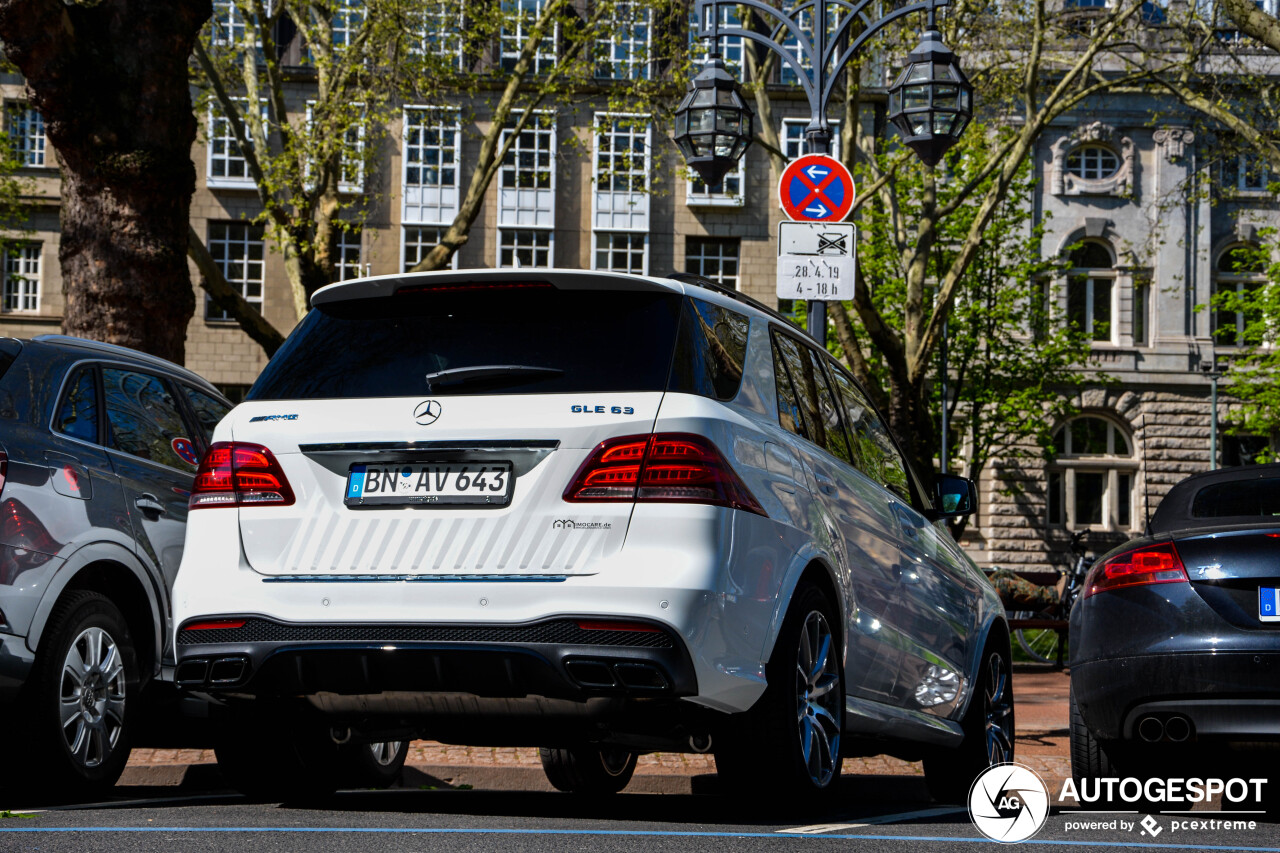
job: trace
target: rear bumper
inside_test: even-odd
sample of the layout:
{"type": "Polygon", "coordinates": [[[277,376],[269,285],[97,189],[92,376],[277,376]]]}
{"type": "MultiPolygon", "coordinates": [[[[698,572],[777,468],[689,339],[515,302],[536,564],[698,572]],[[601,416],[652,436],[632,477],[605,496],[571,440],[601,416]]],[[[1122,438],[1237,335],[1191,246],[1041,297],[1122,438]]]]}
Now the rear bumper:
{"type": "Polygon", "coordinates": [[[513,700],[530,696],[581,701],[596,697],[678,698],[697,694],[697,681],[690,655],[679,637],[661,625],[634,623],[646,630],[609,630],[581,627],[578,619],[564,617],[513,624],[299,624],[250,615],[218,617],[245,620],[242,627],[178,631],[173,679],[180,688],[204,692],[273,697],[322,694],[363,695],[392,692],[472,695],[513,700]]]}
{"type": "Polygon", "coordinates": [[[1175,714],[1186,718],[1191,724],[1190,739],[1255,740],[1280,739],[1280,652],[1236,653],[1184,652],[1118,658],[1073,665],[1071,672],[1072,687],[1084,721],[1096,737],[1105,740],[1139,740],[1138,722],[1151,714],[1164,721],[1175,714]]]}

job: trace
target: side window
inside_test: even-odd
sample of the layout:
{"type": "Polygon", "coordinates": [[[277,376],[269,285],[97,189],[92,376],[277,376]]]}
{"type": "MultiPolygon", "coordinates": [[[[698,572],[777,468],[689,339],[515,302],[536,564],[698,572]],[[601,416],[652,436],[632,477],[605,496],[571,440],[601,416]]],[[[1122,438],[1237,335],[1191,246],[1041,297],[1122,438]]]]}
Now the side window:
{"type": "Polygon", "coordinates": [[[197,460],[176,402],[165,383],[155,376],[125,369],[104,367],[102,371],[107,415],[110,428],[110,446],[125,453],[162,464],[183,471],[195,471],[197,460]]]}
{"type": "Polygon", "coordinates": [[[691,393],[726,401],[736,396],[742,382],[750,320],[746,316],[698,299],[685,298],[669,385],[670,390],[691,393]]]}
{"type": "Polygon", "coordinates": [[[887,429],[867,399],[851,380],[842,371],[833,371],[851,432],[851,463],[868,477],[905,498],[910,496],[909,480],[905,463],[893,442],[887,429]]]}
{"type": "Polygon", "coordinates": [[[98,398],[94,370],[88,367],[81,367],[67,383],[64,395],[53,425],[54,431],[88,442],[98,443],[98,398]]]}
{"type": "Polygon", "coordinates": [[[852,459],[846,435],[841,422],[836,400],[822,366],[822,359],[812,348],[807,349],[813,379],[817,392],[818,415],[823,425],[823,431],[826,437],[826,449],[833,455],[851,464],[852,459]]]}
{"type": "Polygon", "coordinates": [[[802,437],[808,436],[792,382],[779,343],[779,339],[775,336],[773,347],[775,381],[780,425],[786,430],[802,437]]]}
{"type": "Polygon", "coordinates": [[[830,449],[827,421],[822,417],[819,400],[821,370],[815,375],[816,362],[808,355],[808,349],[789,337],[775,334],[774,339],[776,350],[790,375],[795,389],[796,401],[802,414],[809,439],[821,447],[830,449]]]}
{"type": "Polygon", "coordinates": [[[209,444],[215,427],[230,410],[223,402],[191,387],[180,383],[180,386],[184,392],[194,411],[202,431],[205,444],[209,444]]]}

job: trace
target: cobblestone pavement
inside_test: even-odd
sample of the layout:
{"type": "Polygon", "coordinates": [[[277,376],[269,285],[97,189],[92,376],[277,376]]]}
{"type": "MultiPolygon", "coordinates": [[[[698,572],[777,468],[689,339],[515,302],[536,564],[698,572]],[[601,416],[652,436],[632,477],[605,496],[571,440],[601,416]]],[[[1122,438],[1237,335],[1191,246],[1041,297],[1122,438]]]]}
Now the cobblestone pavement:
{"type": "MultiPolygon", "coordinates": [[[[1015,708],[1017,732],[1016,758],[1048,779],[1061,779],[1070,775],[1067,736],[1068,725],[1067,702],[1069,679],[1065,672],[1021,670],[1014,673],[1015,708]]],[[[447,745],[428,741],[414,741],[405,764],[414,767],[440,767],[541,768],[536,748],[494,748],[447,745]]],[[[638,759],[637,775],[664,775],[695,776],[715,773],[714,761],[710,755],[671,753],[652,753],[638,759]]],[[[128,764],[133,767],[216,764],[213,750],[175,749],[134,749],[128,764]]],[[[920,775],[922,771],[920,762],[908,762],[885,756],[846,759],[843,773],[854,775],[920,775]]]]}

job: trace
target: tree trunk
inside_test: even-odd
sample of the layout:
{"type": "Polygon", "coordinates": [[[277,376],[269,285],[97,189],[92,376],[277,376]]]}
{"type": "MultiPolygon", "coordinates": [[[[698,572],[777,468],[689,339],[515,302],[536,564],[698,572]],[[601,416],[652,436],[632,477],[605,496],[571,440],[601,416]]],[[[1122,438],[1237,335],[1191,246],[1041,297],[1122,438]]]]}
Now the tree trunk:
{"type": "Polygon", "coordinates": [[[58,153],[63,175],[60,258],[66,301],[63,329],[66,333],[136,348],[179,363],[183,362],[186,328],[196,308],[187,262],[187,236],[190,202],[195,186],[195,169],[190,156],[197,129],[188,87],[188,59],[201,26],[211,16],[211,0],[115,0],[69,5],[57,0],[0,0],[0,35],[7,57],[27,78],[33,106],[43,114],[47,136],[58,153]]]}

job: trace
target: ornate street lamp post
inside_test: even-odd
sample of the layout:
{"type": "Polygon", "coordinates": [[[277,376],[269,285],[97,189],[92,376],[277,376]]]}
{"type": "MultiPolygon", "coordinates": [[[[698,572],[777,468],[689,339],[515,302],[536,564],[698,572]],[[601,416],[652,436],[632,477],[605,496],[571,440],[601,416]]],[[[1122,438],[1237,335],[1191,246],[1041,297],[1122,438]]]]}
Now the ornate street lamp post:
{"type": "MultiPolygon", "coordinates": [[[[760,0],[696,0],[698,36],[709,41],[710,54],[704,69],[691,83],[689,91],[675,113],[675,139],[691,168],[710,186],[717,184],[735,165],[751,142],[754,116],[739,94],[718,53],[721,36],[735,36],[762,44],[790,65],[806,94],[810,108],[810,121],[805,131],[810,154],[830,154],[831,131],[825,110],[841,71],[871,37],[894,20],[919,12],[927,13],[926,31],[919,46],[908,55],[908,64],[889,91],[889,119],[923,162],[933,167],[956,141],[972,117],[972,88],[953,52],[943,44],[936,26],[936,10],[951,0],[922,0],[893,9],[878,18],[871,18],[872,0],[803,0],[786,13],[760,0]],[[720,26],[721,9],[742,6],[752,9],[773,27],[768,35],[739,25],[720,26]],[[802,27],[799,18],[806,13],[813,22],[811,34],[802,27]],[[793,40],[805,62],[782,43],[793,40]],[[850,30],[855,21],[862,25],[855,35],[850,30]]],[[[825,327],[825,302],[809,302],[809,330],[822,341],[825,327]]]]}

